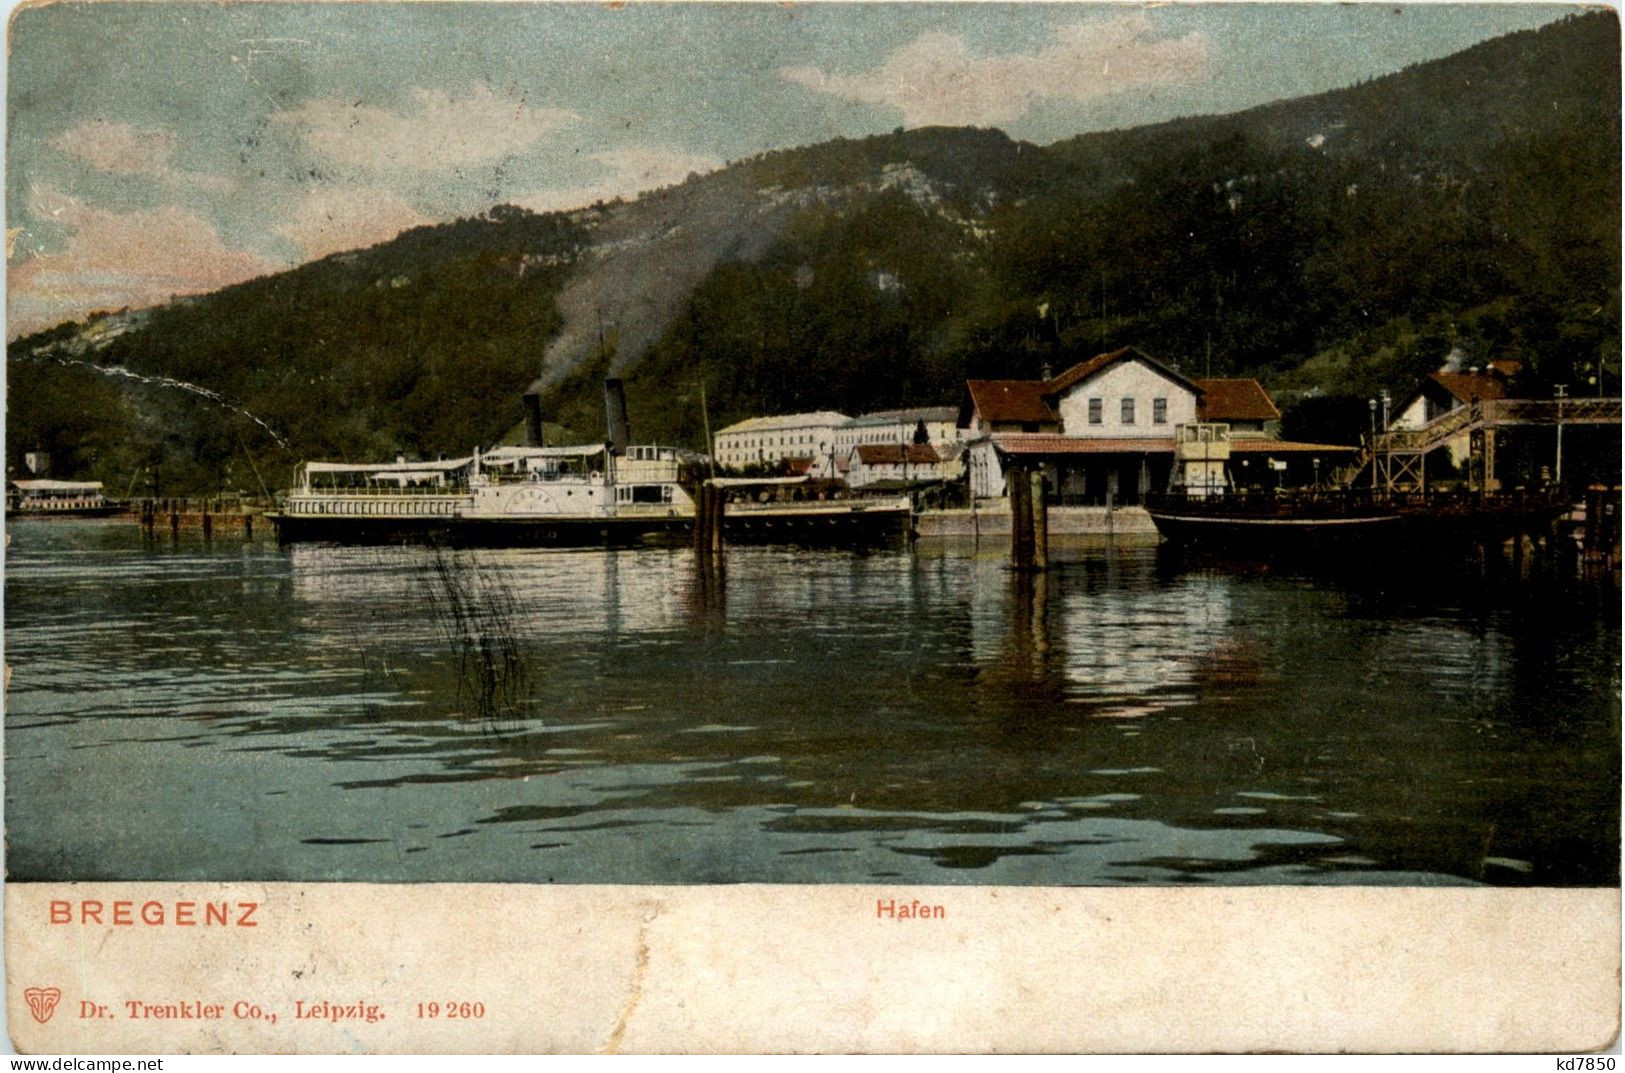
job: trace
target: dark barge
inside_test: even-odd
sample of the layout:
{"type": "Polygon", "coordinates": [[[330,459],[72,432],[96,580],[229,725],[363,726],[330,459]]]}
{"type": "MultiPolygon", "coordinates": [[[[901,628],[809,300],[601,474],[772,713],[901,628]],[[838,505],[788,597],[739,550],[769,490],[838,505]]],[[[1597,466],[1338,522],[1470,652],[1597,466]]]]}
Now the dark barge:
{"type": "Polygon", "coordinates": [[[1149,497],[1147,510],[1162,536],[1174,543],[1240,550],[1342,549],[1359,548],[1377,553],[1401,545],[1411,547],[1441,547],[1507,540],[1521,535],[1546,535],[1569,504],[1562,497],[1547,493],[1431,495],[1375,495],[1362,491],[1339,490],[1280,493],[1269,495],[1223,495],[1200,497],[1172,494],[1149,497]]]}

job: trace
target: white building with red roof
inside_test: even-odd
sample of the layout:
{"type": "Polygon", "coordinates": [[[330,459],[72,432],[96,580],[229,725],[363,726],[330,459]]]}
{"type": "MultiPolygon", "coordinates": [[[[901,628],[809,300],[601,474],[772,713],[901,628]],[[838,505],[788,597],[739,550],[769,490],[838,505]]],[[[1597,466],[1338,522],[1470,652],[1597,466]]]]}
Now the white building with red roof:
{"type": "Polygon", "coordinates": [[[1336,445],[1289,443],[1278,439],[1280,412],[1255,379],[1190,379],[1131,346],[1098,355],[1042,380],[970,380],[959,417],[969,442],[969,468],[973,493],[982,498],[1005,495],[1005,471],[1012,465],[1043,469],[1050,477],[1052,494],[1062,503],[1117,505],[1141,503],[1150,492],[1170,489],[1176,482],[1176,441],[1182,429],[1211,424],[1224,439],[1229,484],[1269,484],[1291,469],[1306,482],[1324,460],[1328,474],[1333,460],[1355,449],[1336,445]]]}

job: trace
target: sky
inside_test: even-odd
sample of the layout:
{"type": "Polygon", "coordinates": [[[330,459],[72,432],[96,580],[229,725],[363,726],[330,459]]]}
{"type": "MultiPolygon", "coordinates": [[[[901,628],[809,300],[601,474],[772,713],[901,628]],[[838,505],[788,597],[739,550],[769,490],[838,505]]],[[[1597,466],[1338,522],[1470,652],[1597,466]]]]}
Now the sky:
{"type": "Polygon", "coordinates": [[[503,202],[545,211],[637,194],[769,149],[941,123],[993,127],[1035,143],[1192,114],[1225,112],[1354,83],[1576,11],[1557,5],[938,4],[184,3],[59,3],[18,10],[10,23],[6,124],[7,338],[100,310],[151,305],[385,240],[407,227],[476,214],[503,202]]]}

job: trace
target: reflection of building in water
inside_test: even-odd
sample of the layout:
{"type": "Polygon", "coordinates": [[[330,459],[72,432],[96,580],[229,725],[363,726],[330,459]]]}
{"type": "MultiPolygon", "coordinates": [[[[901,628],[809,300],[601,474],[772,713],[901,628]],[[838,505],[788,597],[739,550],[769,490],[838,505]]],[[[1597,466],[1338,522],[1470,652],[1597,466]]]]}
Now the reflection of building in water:
{"type": "Polygon", "coordinates": [[[1194,700],[1199,671],[1196,661],[1228,642],[1231,625],[1229,581],[1221,577],[1188,575],[1177,586],[1141,591],[1075,592],[1051,603],[1051,615],[1059,618],[1060,642],[1069,697],[1096,700],[1114,709],[1110,714],[1139,714],[1194,700]]]}
{"type": "Polygon", "coordinates": [[[1236,661],[1230,578],[1189,574],[1170,584],[1154,583],[1154,548],[1137,555],[1110,551],[1105,561],[1079,564],[1041,579],[1016,579],[1001,568],[977,571],[966,594],[970,612],[971,658],[991,686],[1048,681],[1057,699],[1087,707],[1091,715],[1129,717],[1192,703],[1212,679],[1211,668],[1221,664],[1231,676],[1244,673],[1236,661]]]}

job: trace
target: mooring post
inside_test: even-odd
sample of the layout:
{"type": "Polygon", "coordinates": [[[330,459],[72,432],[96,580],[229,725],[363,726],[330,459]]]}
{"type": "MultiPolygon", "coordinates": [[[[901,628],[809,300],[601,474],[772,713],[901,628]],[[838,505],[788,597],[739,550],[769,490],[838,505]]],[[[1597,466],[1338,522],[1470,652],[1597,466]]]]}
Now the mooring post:
{"type": "Polygon", "coordinates": [[[253,515],[245,512],[242,517],[243,523],[243,536],[245,541],[250,541],[253,537],[253,515]]]}
{"type": "Polygon", "coordinates": [[[1047,569],[1048,559],[1048,512],[1047,495],[1043,471],[1039,469],[1030,473],[1029,498],[1029,511],[1032,519],[1033,567],[1041,571],[1047,569]]]}
{"type": "Polygon", "coordinates": [[[1011,516],[1011,546],[1012,568],[1019,570],[1029,570],[1032,565],[1033,543],[1033,517],[1031,499],[1031,487],[1026,470],[1022,467],[1013,467],[1008,474],[1008,494],[1011,516]]]}
{"type": "Polygon", "coordinates": [[[171,509],[170,516],[170,531],[172,539],[178,539],[180,524],[180,515],[178,509],[171,509]]]}
{"type": "Polygon", "coordinates": [[[724,539],[723,528],[725,517],[725,498],[721,487],[714,487],[712,491],[711,512],[711,522],[709,534],[710,549],[714,555],[720,556],[724,550],[724,539]]]}
{"type": "Polygon", "coordinates": [[[205,503],[201,519],[202,534],[205,541],[212,540],[212,517],[208,509],[209,505],[205,503]]]}

